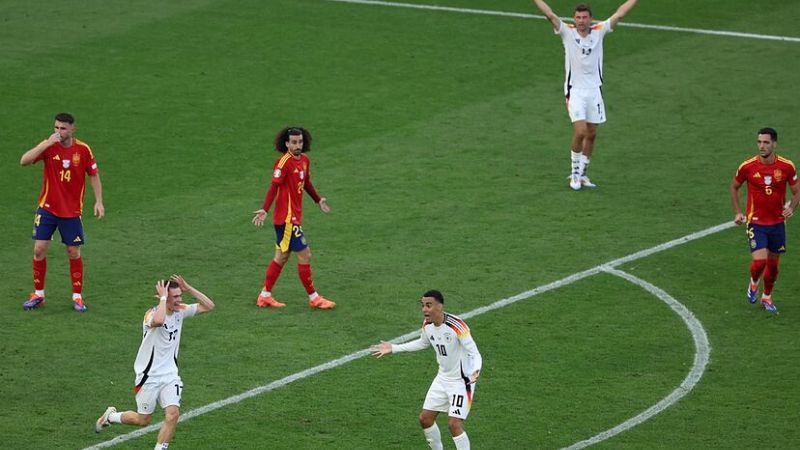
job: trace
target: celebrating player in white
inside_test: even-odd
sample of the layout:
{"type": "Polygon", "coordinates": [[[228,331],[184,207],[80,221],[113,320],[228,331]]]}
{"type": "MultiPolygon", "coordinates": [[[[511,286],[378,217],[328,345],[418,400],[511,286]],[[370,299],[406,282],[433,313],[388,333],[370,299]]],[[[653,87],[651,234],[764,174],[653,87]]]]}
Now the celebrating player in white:
{"type": "Polygon", "coordinates": [[[417,351],[432,346],[436,354],[439,370],[427,393],[419,419],[429,446],[435,450],[442,450],[443,446],[439,429],[436,423],[436,417],[441,412],[448,412],[448,427],[457,449],[462,450],[469,450],[470,446],[469,438],[463,428],[463,423],[469,413],[475,390],[475,386],[482,367],[482,358],[476,345],[470,334],[470,329],[462,319],[443,311],[444,296],[438,290],[429,290],[422,296],[421,303],[424,320],[419,340],[397,345],[385,341],[371,348],[372,354],[379,358],[390,353],[417,351]]]}
{"type": "Polygon", "coordinates": [[[628,0],[619,7],[615,13],[603,22],[592,24],[592,13],[589,4],[581,3],[576,6],[573,19],[575,24],[565,24],[543,0],[533,0],[535,4],[551,23],[556,34],[560,34],[565,51],[565,79],[564,90],[569,115],[573,125],[574,132],[571,145],[571,170],[569,185],[574,190],[580,190],[582,186],[595,187],[586,174],[592,153],[598,125],[606,121],[604,104],[601,91],[603,79],[603,43],[605,35],[613,31],[617,24],[635,5],[638,0],[628,0]]]}
{"type": "Polygon", "coordinates": [[[134,365],[136,375],[134,390],[136,394],[137,411],[118,412],[112,405],[97,419],[95,431],[100,432],[102,428],[116,423],[144,426],[150,425],[157,401],[164,410],[165,418],[158,435],[155,450],[166,450],[177,426],[183,384],[179,375],[177,364],[183,319],[207,312],[213,309],[215,305],[210,298],[190,285],[179,275],[172,275],[169,281],[161,280],[157,282],[156,289],[160,304],[146,311],[143,322],[143,338],[134,365]],[[187,305],[182,303],[182,292],[187,292],[197,299],[198,303],[187,305]]]}

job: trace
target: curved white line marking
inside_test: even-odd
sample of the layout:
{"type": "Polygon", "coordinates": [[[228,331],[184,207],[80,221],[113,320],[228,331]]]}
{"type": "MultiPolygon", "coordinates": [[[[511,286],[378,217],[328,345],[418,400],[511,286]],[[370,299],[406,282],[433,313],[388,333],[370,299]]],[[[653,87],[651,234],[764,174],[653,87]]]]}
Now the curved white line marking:
{"type": "Polygon", "coordinates": [[[578,442],[564,449],[566,450],[577,450],[600,442],[636,426],[644,422],[668,408],[690,392],[699,381],[709,361],[711,349],[706,333],[702,325],[692,313],[682,304],[663,290],[648,282],[626,272],[607,267],[604,271],[623,278],[641,287],[667,304],[684,322],[691,332],[695,346],[694,362],[692,368],[680,385],[662,400],[637,415],[610,429],[602,432],[586,440],[578,442]]]}
{"type": "MultiPolygon", "coordinates": [[[[501,308],[551,290],[565,286],[603,271],[611,272],[616,266],[639,259],[718,232],[735,226],[732,221],[723,223],[611,261],[571,275],[550,283],[495,302],[468,312],[458,315],[465,319],[501,308]]],[[[370,354],[367,348],[342,357],[288,376],[225,399],[214,402],[182,414],[179,420],[183,421],[282,387],[294,381],[305,378],[360,358],[370,354]]],[[[140,429],[117,436],[112,439],[88,447],[83,450],[93,450],[110,447],[157,430],[161,427],[162,421],[140,429]]],[[[419,336],[419,329],[390,340],[391,342],[400,343],[419,336]]]]}

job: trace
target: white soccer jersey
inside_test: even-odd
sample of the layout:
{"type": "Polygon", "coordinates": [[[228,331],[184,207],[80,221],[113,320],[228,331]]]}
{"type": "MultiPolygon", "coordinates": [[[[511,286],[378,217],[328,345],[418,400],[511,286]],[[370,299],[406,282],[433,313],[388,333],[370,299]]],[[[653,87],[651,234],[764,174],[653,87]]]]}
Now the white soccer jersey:
{"type": "Polygon", "coordinates": [[[438,327],[427,321],[423,324],[419,340],[392,345],[392,352],[417,351],[430,346],[434,347],[439,368],[438,375],[449,381],[454,381],[468,379],[471,374],[482,367],[482,358],[475,342],[470,335],[470,330],[466,323],[458,317],[444,312],[444,322],[438,327]]]}
{"type": "Polygon", "coordinates": [[[606,34],[613,32],[609,19],[591,26],[590,32],[586,37],[582,37],[573,24],[567,24],[562,21],[559,28],[555,33],[561,36],[565,51],[565,96],[569,97],[571,88],[589,89],[600,87],[602,83],[603,59],[603,41],[606,34]]]}
{"type": "Polygon", "coordinates": [[[159,327],[152,327],[151,323],[157,307],[153,307],[145,313],[143,324],[143,338],[134,365],[134,369],[136,374],[135,385],[138,390],[148,379],[154,380],[178,376],[177,360],[179,349],[182,323],[184,318],[195,316],[198,304],[191,304],[175,310],[172,314],[166,315],[164,324],[159,327]]]}

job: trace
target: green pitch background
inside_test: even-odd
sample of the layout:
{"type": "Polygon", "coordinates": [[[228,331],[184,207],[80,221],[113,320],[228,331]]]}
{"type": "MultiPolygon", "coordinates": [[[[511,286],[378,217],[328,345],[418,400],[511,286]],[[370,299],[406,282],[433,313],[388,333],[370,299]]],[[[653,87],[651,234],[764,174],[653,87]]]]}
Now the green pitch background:
{"type": "MultiPolygon", "coordinates": [[[[782,155],[800,161],[797,109],[792,89],[800,72],[800,44],[619,27],[607,40],[604,92],[609,122],[601,128],[590,173],[600,188],[574,193],[566,186],[570,126],[562,103],[563,49],[546,21],[303,0],[238,1],[0,2],[0,189],[0,225],[3,232],[0,345],[0,434],[3,448],[85,448],[135,429],[117,425],[95,436],[92,423],[107,406],[134,409],[132,364],[140,341],[140,317],[152,303],[155,280],[177,272],[217,301],[218,309],[187,324],[181,350],[184,413],[414,330],[421,320],[417,298],[428,288],[442,289],[450,312],[459,314],[635,252],[732,219],[727,187],[737,165],[755,152],[755,130],[766,125],[779,129],[782,155]],[[85,315],[71,311],[67,259],[58,240],[49,253],[46,308],[25,313],[20,306],[30,290],[31,224],[42,168],[18,167],[20,155],[50,134],[53,114],[63,110],[76,114],[77,136],[92,146],[101,167],[107,217],[100,222],[89,216],[93,195],[87,194],[85,315]],[[307,201],[304,227],[312,247],[315,285],[339,306],[333,311],[309,311],[292,258],[273,292],[288,308],[264,311],[254,305],[272,249],[272,231],[251,226],[251,213],[262,201],[276,153],[270,149],[274,133],[285,124],[301,124],[313,130],[313,180],[334,211],[324,216],[307,201]]],[[[468,320],[486,362],[467,429],[475,449],[562,448],[615,426],[659,401],[678,385],[691,367],[694,349],[689,331],[662,301],[619,278],[604,273],[468,320]]],[[[741,229],[727,230],[621,267],[660,287],[686,305],[704,325],[712,347],[711,360],[698,386],[681,401],[650,420],[594,447],[612,449],[790,448],[800,441],[799,418],[798,228],[789,221],[789,248],[773,298],[782,312],[777,318],[744,301],[748,256],[741,229]]],[[[425,448],[416,417],[436,368],[430,351],[378,359],[364,358],[180,424],[171,449],[425,448]]],[[[630,22],[795,36],[798,1],[677,1],[640,3],[626,20],[630,22]]],[[[451,0],[438,5],[537,13],[529,1],[451,0]]],[[[596,18],[608,17],[619,2],[593,1],[596,18]]],[[[155,432],[115,448],[153,448],[155,432]]],[[[574,2],[552,0],[552,8],[568,16],[574,2]]]]}

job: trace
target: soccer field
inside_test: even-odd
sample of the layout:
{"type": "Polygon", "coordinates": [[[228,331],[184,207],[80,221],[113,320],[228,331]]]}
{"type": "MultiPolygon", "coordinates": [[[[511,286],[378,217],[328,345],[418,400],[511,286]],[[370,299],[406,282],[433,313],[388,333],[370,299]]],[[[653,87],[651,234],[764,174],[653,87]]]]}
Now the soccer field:
{"type": "MultiPolygon", "coordinates": [[[[773,296],[781,315],[773,316],[745,300],[749,259],[743,229],[724,225],[733,218],[727,189],[737,165],[755,153],[755,131],[766,125],[779,130],[779,154],[800,161],[800,134],[791,87],[800,72],[800,37],[791,18],[800,15],[800,2],[772,0],[641,1],[605,43],[604,91],[608,120],[600,129],[590,172],[598,188],[573,193],[567,185],[571,128],[563,104],[563,47],[530,1],[409,0],[399,4],[315,0],[6,2],[0,3],[0,93],[3,151],[0,224],[10,243],[0,250],[4,277],[0,337],[0,448],[153,448],[156,434],[118,425],[94,434],[94,420],[108,405],[135,410],[132,364],[141,340],[141,316],[152,305],[155,280],[179,272],[218,304],[213,313],[189,320],[183,331],[180,367],[185,389],[173,449],[427,448],[416,418],[437,365],[429,351],[373,359],[364,353],[371,344],[414,333],[420,323],[419,296],[430,287],[443,291],[446,311],[465,316],[485,362],[466,429],[476,449],[557,449],[586,444],[605,449],[800,449],[800,392],[795,379],[800,362],[798,218],[787,222],[788,249],[773,296]],[[19,156],[52,133],[52,117],[62,110],[76,115],[77,137],[91,145],[101,169],[107,218],[91,218],[92,193],[86,193],[85,314],[72,312],[67,258],[58,239],[48,254],[47,306],[27,313],[20,307],[31,288],[31,223],[41,179],[41,166],[19,167],[19,156]],[[307,199],[303,226],[313,251],[314,283],[321,293],[339,304],[333,311],[309,310],[292,256],[273,292],[288,307],[265,311],[254,306],[272,250],[272,229],[253,227],[250,213],[261,206],[276,152],[271,150],[274,133],[287,124],[305,125],[315,137],[311,157],[315,185],[333,209],[325,216],[307,199]]],[[[592,1],[595,18],[606,19],[621,1],[592,1]]],[[[570,16],[574,1],[548,2],[561,16],[570,16]]],[[[440,416],[445,448],[455,447],[440,416]]]]}

